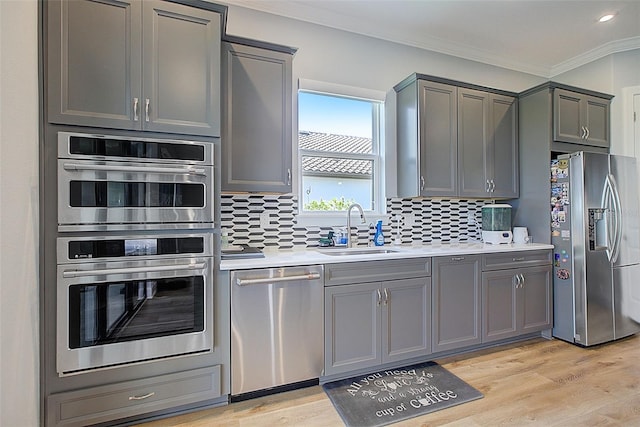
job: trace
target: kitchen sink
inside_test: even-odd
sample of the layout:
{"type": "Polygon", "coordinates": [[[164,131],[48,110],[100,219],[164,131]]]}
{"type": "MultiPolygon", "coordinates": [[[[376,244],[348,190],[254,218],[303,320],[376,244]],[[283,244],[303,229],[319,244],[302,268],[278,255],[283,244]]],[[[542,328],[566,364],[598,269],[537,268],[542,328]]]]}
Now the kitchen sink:
{"type": "Polygon", "coordinates": [[[317,249],[318,252],[328,255],[335,256],[362,255],[383,254],[396,253],[400,251],[392,249],[374,248],[343,248],[337,247],[339,248],[333,248],[317,249]]]}

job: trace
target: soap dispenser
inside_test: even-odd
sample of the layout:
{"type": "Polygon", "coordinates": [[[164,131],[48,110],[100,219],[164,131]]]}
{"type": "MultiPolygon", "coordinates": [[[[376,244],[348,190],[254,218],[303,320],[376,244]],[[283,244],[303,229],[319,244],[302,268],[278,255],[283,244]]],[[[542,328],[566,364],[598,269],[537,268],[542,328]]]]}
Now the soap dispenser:
{"type": "Polygon", "coordinates": [[[377,223],[376,227],[376,231],[374,237],[374,245],[377,246],[383,246],[384,244],[384,236],[382,230],[382,222],[380,219],[377,223]]]}

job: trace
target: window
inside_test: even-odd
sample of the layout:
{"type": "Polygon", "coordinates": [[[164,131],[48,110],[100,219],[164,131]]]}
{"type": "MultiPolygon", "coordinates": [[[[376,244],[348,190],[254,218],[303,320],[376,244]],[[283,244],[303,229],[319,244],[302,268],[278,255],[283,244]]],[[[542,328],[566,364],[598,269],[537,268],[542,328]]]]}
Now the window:
{"type": "Polygon", "coordinates": [[[381,122],[383,108],[382,99],[369,99],[352,95],[343,90],[339,93],[301,88],[298,94],[299,126],[298,144],[300,175],[301,179],[299,205],[301,214],[326,215],[337,212],[344,212],[353,203],[357,203],[370,213],[381,214],[384,210],[384,203],[381,160],[380,156],[381,122]]]}

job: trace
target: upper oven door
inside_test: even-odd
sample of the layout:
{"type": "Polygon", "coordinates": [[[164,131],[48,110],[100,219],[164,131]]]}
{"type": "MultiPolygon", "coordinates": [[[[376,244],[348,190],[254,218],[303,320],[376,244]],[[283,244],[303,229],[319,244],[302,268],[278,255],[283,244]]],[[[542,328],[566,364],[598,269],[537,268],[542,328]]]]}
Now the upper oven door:
{"type": "Polygon", "coordinates": [[[58,219],[59,231],[111,230],[124,229],[189,228],[195,225],[202,227],[213,223],[213,168],[209,166],[186,166],[162,165],[128,162],[93,161],[58,159],[58,219]]]}
{"type": "Polygon", "coordinates": [[[213,148],[212,143],[144,138],[130,138],[60,132],[58,136],[58,231],[97,231],[143,229],[209,228],[213,226],[214,169],[213,164],[213,148]]]}

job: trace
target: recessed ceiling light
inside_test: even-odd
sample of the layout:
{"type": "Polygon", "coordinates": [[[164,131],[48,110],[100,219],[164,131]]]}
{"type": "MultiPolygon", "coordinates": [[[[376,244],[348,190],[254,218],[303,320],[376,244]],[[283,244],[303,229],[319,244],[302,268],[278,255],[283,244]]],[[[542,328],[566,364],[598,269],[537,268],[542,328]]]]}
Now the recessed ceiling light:
{"type": "Polygon", "coordinates": [[[609,21],[615,17],[615,14],[608,14],[604,15],[599,18],[599,22],[605,22],[609,21]]]}

